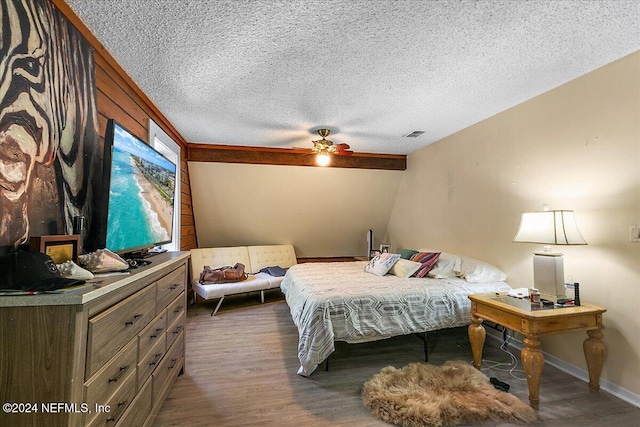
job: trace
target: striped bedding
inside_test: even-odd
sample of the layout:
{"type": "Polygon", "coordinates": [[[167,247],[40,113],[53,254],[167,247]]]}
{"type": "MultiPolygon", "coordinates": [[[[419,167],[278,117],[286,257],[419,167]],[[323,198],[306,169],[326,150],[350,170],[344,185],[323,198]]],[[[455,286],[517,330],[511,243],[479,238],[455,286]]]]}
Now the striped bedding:
{"type": "Polygon", "coordinates": [[[381,277],[364,272],[365,262],[339,262],[335,263],[305,263],[291,266],[280,285],[299,333],[298,356],[301,365],[297,373],[303,376],[310,376],[320,363],[334,351],[334,341],[356,343],[383,339],[395,336],[461,326],[470,324],[470,301],[466,296],[473,293],[494,292],[510,288],[505,282],[469,283],[459,278],[436,279],[424,278],[401,278],[391,275],[381,277]]]}

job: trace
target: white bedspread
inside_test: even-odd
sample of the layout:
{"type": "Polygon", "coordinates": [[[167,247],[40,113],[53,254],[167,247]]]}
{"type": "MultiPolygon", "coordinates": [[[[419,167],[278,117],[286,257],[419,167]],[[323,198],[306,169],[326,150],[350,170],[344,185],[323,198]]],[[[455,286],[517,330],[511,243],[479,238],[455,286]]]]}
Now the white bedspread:
{"type": "Polygon", "coordinates": [[[474,293],[495,292],[509,288],[505,282],[485,283],[470,283],[458,278],[445,279],[401,278],[391,275],[380,277],[363,271],[366,262],[340,262],[336,263],[306,263],[293,266],[289,269],[281,285],[294,322],[299,332],[298,356],[301,364],[298,374],[308,376],[335,350],[334,341],[354,343],[384,339],[389,337],[453,327],[463,326],[470,323],[470,301],[467,296],[474,293]]]}

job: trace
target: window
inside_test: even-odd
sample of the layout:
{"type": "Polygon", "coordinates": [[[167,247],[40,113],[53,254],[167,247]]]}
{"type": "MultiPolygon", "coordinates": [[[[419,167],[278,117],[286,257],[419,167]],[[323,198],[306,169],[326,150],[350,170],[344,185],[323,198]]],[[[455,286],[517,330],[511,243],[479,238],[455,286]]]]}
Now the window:
{"type": "Polygon", "coordinates": [[[159,127],[153,120],[149,119],[149,141],[153,147],[170,160],[176,164],[176,183],[174,199],[174,214],[173,219],[172,242],[161,247],[171,251],[180,251],[180,230],[181,202],[180,198],[181,194],[180,146],[159,127]]]}

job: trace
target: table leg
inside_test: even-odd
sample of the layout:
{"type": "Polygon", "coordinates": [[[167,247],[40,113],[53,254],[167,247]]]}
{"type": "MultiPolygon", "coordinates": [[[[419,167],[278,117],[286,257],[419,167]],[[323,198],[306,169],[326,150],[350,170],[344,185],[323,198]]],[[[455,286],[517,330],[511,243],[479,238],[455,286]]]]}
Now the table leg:
{"type": "Polygon", "coordinates": [[[486,331],[483,325],[482,326],[483,319],[477,317],[472,314],[471,320],[472,322],[468,328],[468,334],[472,350],[473,357],[474,363],[474,367],[479,370],[481,369],[482,355],[483,348],[486,336],[486,331]]]}
{"type": "Polygon", "coordinates": [[[537,410],[539,406],[539,392],[540,382],[544,361],[543,355],[540,351],[540,343],[537,337],[526,336],[524,340],[525,347],[521,352],[521,359],[525,371],[529,393],[530,406],[537,410]]]}
{"type": "Polygon", "coordinates": [[[589,382],[590,390],[595,392],[599,391],[599,380],[604,360],[604,356],[606,348],[602,340],[603,335],[600,329],[588,330],[587,333],[589,337],[583,342],[583,347],[589,374],[589,382]]]}

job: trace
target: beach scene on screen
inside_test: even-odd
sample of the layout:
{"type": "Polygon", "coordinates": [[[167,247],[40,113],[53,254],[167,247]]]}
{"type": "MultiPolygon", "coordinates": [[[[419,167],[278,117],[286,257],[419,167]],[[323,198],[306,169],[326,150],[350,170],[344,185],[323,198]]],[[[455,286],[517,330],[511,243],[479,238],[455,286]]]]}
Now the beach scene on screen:
{"type": "Polygon", "coordinates": [[[115,124],[114,129],[114,144],[112,158],[107,229],[107,248],[113,251],[132,248],[137,248],[171,240],[176,166],[144,143],[131,135],[115,124]]]}

